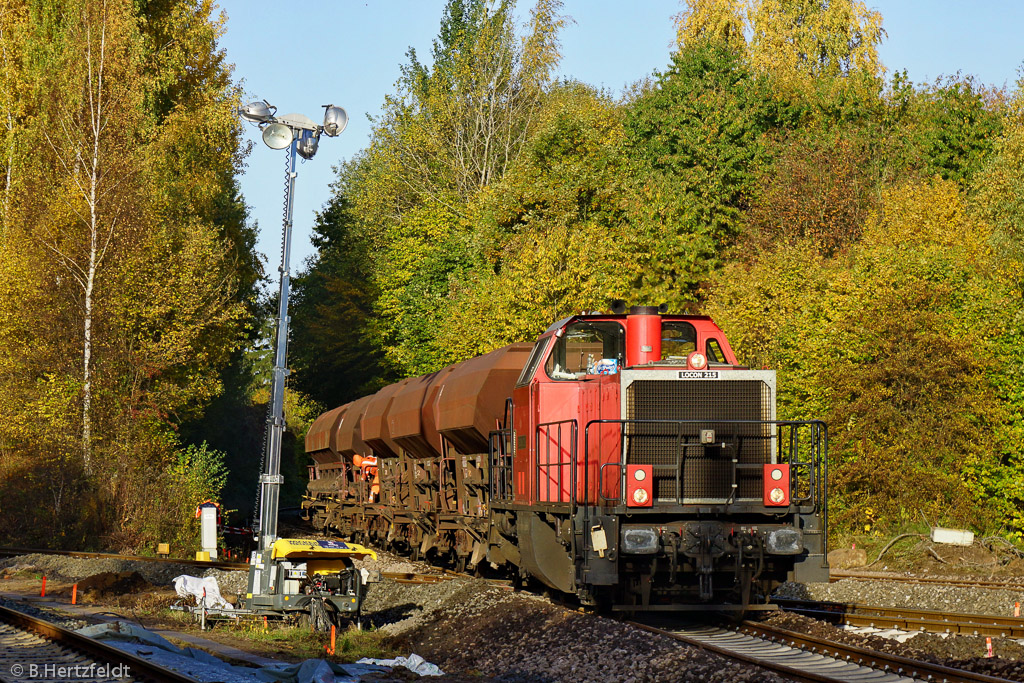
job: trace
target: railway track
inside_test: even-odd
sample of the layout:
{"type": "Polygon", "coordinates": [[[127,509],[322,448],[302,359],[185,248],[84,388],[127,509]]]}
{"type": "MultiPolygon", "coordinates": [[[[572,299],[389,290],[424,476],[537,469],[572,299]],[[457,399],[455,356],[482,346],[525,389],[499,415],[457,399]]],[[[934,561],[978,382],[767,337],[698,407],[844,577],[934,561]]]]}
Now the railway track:
{"type": "Polygon", "coordinates": [[[911,583],[963,587],[970,587],[1009,590],[1024,590],[1024,583],[1017,581],[1003,581],[964,579],[946,579],[908,576],[897,574],[873,573],[863,573],[838,570],[832,570],[830,574],[830,582],[837,582],[843,580],[876,581],[890,581],[902,583],[911,583]]]}
{"type": "Polygon", "coordinates": [[[774,602],[784,609],[819,620],[841,625],[886,629],[891,628],[909,631],[921,631],[962,635],[991,636],[1010,638],[1024,638],[1024,618],[974,614],[961,614],[919,609],[898,608],[853,604],[782,599],[775,599],[774,602]]]}
{"type": "Polygon", "coordinates": [[[0,606],[0,681],[7,683],[23,683],[27,680],[49,682],[65,681],[88,682],[116,682],[142,681],[153,683],[197,683],[196,679],[159,666],[93,639],[15,610],[0,606]]]}
{"type": "MultiPolygon", "coordinates": [[[[197,567],[247,571],[249,567],[249,563],[214,561],[206,561],[126,555],[107,553],[32,549],[24,548],[0,547],[0,557],[8,557],[33,554],[39,554],[89,559],[114,559],[128,561],[177,564],[197,567]]],[[[440,569],[438,573],[392,572],[382,572],[383,577],[399,583],[416,584],[438,583],[458,578],[476,578],[469,574],[440,569]]],[[[511,586],[511,582],[497,579],[483,579],[496,586],[501,587],[511,586]]]]}
{"type": "Polygon", "coordinates": [[[738,661],[768,669],[796,681],[830,682],[841,681],[869,681],[883,683],[922,680],[940,683],[1008,683],[1005,679],[911,659],[835,642],[755,622],[745,622],[733,628],[702,624],[663,628],[636,622],[628,622],[639,628],[666,636],[738,661]]]}
{"type": "Polygon", "coordinates": [[[248,570],[248,563],[236,562],[189,560],[185,559],[125,555],[110,553],[88,552],[36,549],[9,547],[0,547],[0,557],[8,557],[33,554],[51,555],[87,559],[113,559],[157,563],[164,563],[230,570],[248,570]]]}

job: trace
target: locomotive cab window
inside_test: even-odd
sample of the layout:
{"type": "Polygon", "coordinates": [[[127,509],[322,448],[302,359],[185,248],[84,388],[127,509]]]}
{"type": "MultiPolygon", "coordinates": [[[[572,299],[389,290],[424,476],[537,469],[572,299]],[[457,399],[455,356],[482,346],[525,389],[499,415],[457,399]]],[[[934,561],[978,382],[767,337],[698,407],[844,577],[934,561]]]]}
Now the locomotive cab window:
{"type": "Polygon", "coordinates": [[[696,349],[696,331],[693,325],[684,321],[663,321],[662,326],[662,360],[685,360],[689,353],[696,349]]]}
{"type": "Polygon", "coordinates": [[[552,338],[550,335],[541,339],[535,344],[526,364],[517,381],[516,386],[518,387],[527,385],[533,377],[549,345],[552,338]]]}
{"type": "Polygon", "coordinates": [[[707,340],[706,345],[706,355],[709,361],[713,363],[726,363],[725,355],[717,339],[712,338],[707,340]]]}
{"type": "Polygon", "coordinates": [[[620,323],[608,321],[581,321],[567,326],[564,333],[555,343],[545,368],[549,377],[556,380],[571,380],[578,379],[588,374],[614,374],[623,366],[624,356],[624,330],[620,323]]]}

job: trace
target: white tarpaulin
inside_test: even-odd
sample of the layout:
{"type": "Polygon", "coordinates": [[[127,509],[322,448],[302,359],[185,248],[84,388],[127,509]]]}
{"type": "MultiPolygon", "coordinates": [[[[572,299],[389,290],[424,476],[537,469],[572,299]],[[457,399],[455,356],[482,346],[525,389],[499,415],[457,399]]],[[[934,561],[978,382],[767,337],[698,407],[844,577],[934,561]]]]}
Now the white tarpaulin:
{"type": "Polygon", "coordinates": [[[195,598],[197,604],[203,604],[205,591],[205,603],[206,607],[232,610],[234,606],[229,603],[221,596],[216,579],[212,576],[203,578],[181,575],[172,580],[174,587],[178,596],[185,598],[191,596],[195,598]]]}
{"type": "Polygon", "coordinates": [[[425,660],[420,656],[414,653],[407,657],[402,656],[392,659],[382,659],[362,658],[355,663],[360,664],[367,664],[394,667],[401,666],[421,676],[441,676],[445,674],[438,666],[425,660]]]}

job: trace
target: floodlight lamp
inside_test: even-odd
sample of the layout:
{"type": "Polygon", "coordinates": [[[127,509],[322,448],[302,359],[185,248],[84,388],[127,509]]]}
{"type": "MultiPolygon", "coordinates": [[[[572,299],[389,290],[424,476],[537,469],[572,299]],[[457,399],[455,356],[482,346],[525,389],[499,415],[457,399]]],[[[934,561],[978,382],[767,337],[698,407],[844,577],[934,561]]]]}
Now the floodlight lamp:
{"type": "Polygon", "coordinates": [[[260,123],[265,122],[271,119],[276,111],[276,107],[270,104],[265,100],[259,100],[250,102],[239,108],[239,114],[246,120],[253,123],[260,123]]]}
{"type": "Polygon", "coordinates": [[[332,105],[324,105],[325,111],[323,130],[328,136],[333,137],[337,136],[347,127],[348,119],[347,112],[341,107],[332,105]]]}
{"type": "Polygon", "coordinates": [[[281,123],[272,123],[263,129],[262,137],[266,145],[272,149],[284,149],[290,145],[293,139],[293,132],[291,128],[281,123]]]}
{"type": "Polygon", "coordinates": [[[296,150],[299,155],[308,160],[313,158],[317,151],[318,147],[318,141],[319,135],[307,130],[304,130],[300,132],[296,150]]]}

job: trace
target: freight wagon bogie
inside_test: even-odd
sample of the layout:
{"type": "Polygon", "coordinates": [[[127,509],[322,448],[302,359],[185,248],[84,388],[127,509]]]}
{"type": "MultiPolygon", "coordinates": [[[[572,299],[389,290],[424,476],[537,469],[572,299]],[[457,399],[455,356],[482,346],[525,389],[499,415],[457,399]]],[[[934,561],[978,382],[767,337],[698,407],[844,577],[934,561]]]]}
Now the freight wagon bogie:
{"type": "Polygon", "coordinates": [[[650,307],[635,307],[629,314],[578,316],[554,323],[534,345],[514,345],[422,377],[411,378],[319,417],[306,441],[314,458],[307,511],[314,526],[375,540],[396,549],[461,568],[489,563],[590,603],[623,610],[673,609],[728,602],[741,607],[760,600],[781,581],[825,579],[827,433],[822,422],[777,421],[775,372],[739,368],[723,334],[708,317],[663,315],[650,307]],[[367,485],[379,486],[379,498],[367,485]]]}

